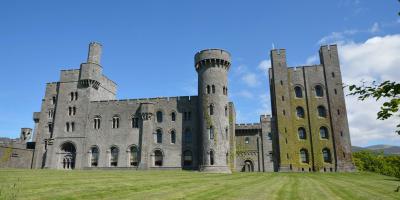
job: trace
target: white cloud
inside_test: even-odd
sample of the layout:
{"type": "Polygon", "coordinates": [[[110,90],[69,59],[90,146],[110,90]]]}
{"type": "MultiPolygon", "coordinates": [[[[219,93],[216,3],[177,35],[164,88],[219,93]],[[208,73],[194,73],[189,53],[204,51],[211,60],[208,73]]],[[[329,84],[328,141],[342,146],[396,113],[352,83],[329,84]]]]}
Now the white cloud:
{"type": "Polygon", "coordinates": [[[380,31],[380,27],[379,23],[375,22],[372,26],[369,31],[372,33],[376,33],[380,31]]]}
{"type": "MultiPolygon", "coordinates": [[[[381,81],[386,80],[400,81],[400,34],[396,35],[389,35],[382,37],[373,37],[362,43],[356,43],[352,42],[339,45],[339,55],[341,62],[343,81],[346,84],[359,84],[363,80],[369,82],[373,80],[381,81]]],[[[347,96],[346,101],[351,137],[353,144],[363,146],[374,143],[378,141],[382,143],[400,144],[400,136],[394,133],[396,124],[399,122],[399,117],[382,121],[376,119],[376,113],[380,110],[381,101],[377,102],[372,100],[361,102],[357,100],[355,96],[347,96]]]]}
{"type": "Polygon", "coordinates": [[[268,71],[271,66],[271,60],[267,59],[269,60],[263,60],[259,63],[258,68],[258,69],[263,71],[265,73],[263,74],[268,74],[268,71]]]}
{"type": "Polygon", "coordinates": [[[346,30],[342,32],[333,32],[330,34],[321,38],[318,42],[319,45],[333,43],[331,42],[341,43],[348,42],[348,37],[355,34],[360,32],[361,31],[355,29],[353,30],[346,30]]]}
{"type": "Polygon", "coordinates": [[[308,57],[306,61],[306,65],[309,65],[316,64],[316,62],[319,62],[319,58],[318,55],[315,55],[308,57]]]}
{"type": "Polygon", "coordinates": [[[255,87],[259,85],[260,84],[258,80],[257,75],[254,73],[247,73],[242,76],[242,79],[247,86],[251,87],[255,87]]]}
{"type": "Polygon", "coordinates": [[[271,113],[271,109],[270,104],[271,106],[270,97],[267,93],[259,95],[259,100],[261,103],[261,108],[258,109],[257,112],[258,115],[266,114],[270,114],[271,113]]]}
{"type": "Polygon", "coordinates": [[[252,93],[247,90],[242,90],[242,91],[235,93],[232,94],[232,96],[236,96],[250,99],[253,99],[254,96],[253,93],[252,93]]]}

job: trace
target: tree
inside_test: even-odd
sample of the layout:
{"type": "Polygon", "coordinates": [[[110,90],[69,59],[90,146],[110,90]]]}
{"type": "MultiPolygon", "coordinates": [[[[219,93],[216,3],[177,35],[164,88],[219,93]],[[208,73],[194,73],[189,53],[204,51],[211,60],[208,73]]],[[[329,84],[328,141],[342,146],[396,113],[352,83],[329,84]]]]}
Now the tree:
{"type": "MultiPolygon", "coordinates": [[[[369,85],[362,84],[361,86],[353,85],[347,86],[349,87],[350,95],[354,96],[358,96],[358,100],[364,101],[371,98],[377,101],[381,98],[385,100],[381,107],[379,112],[377,114],[377,119],[384,120],[394,116],[400,117],[399,111],[400,101],[400,83],[396,83],[395,81],[385,81],[379,84],[374,81],[369,85]]],[[[397,128],[396,133],[400,135],[400,123],[396,126],[397,128]]]]}

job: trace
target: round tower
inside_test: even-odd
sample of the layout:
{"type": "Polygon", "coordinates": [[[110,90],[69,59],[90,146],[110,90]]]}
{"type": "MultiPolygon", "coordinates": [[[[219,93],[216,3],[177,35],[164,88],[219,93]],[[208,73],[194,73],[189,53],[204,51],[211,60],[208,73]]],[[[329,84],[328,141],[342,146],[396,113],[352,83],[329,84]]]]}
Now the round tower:
{"type": "Polygon", "coordinates": [[[195,56],[195,67],[198,74],[199,120],[200,118],[200,148],[199,154],[200,158],[199,162],[200,164],[199,168],[201,171],[230,173],[231,171],[228,166],[229,148],[229,132],[228,91],[228,78],[227,76],[231,60],[230,55],[227,51],[219,49],[208,49],[198,52],[195,56]]]}

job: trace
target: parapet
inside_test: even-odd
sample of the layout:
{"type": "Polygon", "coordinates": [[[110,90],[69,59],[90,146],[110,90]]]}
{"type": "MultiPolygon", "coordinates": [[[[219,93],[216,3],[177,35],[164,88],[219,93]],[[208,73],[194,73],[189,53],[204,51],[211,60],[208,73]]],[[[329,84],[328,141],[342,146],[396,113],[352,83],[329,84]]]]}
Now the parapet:
{"type": "Polygon", "coordinates": [[[241,124],[235,124],[235,130],[246,130],[257,129],[261,129],[261,124],[259,123],[245,123],[241,124]]]}
{"type": "Polygon", "coordinates": [[[200,62],[216,62],[220,64],[227,65],[225,66],[229,67],[231,62],[231,57],[230,53],[222,49],[207,49],[200,51],[195,54],[195,66],[197,70],[200,62]]]}

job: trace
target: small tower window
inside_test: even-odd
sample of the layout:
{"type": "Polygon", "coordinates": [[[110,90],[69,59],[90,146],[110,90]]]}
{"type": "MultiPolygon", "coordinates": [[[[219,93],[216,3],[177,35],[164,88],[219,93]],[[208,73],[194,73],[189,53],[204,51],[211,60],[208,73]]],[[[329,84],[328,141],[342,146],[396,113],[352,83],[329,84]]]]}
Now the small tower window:
{"type": "Polygon", "coordinates": [[[212,92],[214,95],[215,91],[215,85],[212,85],[212,92]]]}
{"type": "Polygon", "coordinates": [[[56,105],[56,96],[53,96],[52,99],[51,103],[54,105],[55,103],[56,105]]]}
{"type": "Polygon", "coordinates": [[[212,140],[214,139],[214,131],[213,126],[210,126],[208,130],[209,134],[209,139],[212,140]]]}
{"type": "Polygon", "coordinates": [[[324,162],[330,163],[331,161],[331,157],[330,150],[326,148],[322,150],[324,162]]]}
{"type": "Polygon", "coordinates": [[[119,122],[120,120],[118,116],[114,116],[112,119],[112,128],[114,129],[119,128],[119,122]]]}
{"type": "Polygon", "coordinates": [[[175,144],[176,142],[176,135],[174,130],[172,130],[170,134],[170,140],[171,144],[175,144]]]}
{"type": "Polygon", "coordinates": [[[228,116],[228,106],[226,104],[224,111],[225,109],[225,116],[228,116]]]}
{"type": "Polygon", "coordinates": [[[318,97],[323,97],[324,96],[324,92],[322,86],[320,85],[316,85],[315,88],[315,95],[318,97]]]}
{"type": "Polygon", "coordinates": [[[212,149],[210,152],[210,165],[214,165],[214,152],[212,149]]]}
{"type": "Polygon", "coordinates": [[[334,89],[334,92],[336,96],[337,94],[337,89],[334,89]]]}
{"type": "Polygon", "coordinates": [[[333,78],[335,77],[335,73],[333,71],[331,74],[333,78]]]}
{"type": "Polygon", "coordinates": [[[284,96],[281,97],[282,101],[286,100],[285,99],[284,96]]]}
{"type": "Polygon", "coordinates": [[[223,95],[225,95],[226,94],[225,87],[224,85],[222,89],[223,91],[223,95]]]}
{"type": "Polygon", "coordinates": [[[54,114],[54,110],[52,109],[51,108],[48,112],[48,117],[49,119],[53,119],[54,114]]]}
{"type": "Polygon", "coordinates": [[[297,117],[300,118],[304,118],[305,114],[304,113],[304,109],[303,108],[299,106],[299,107],[296,108],[297,117]]]}
{"type": "Polygon", "coordinates": [[[75,92],[75,96],[74,94],[75,100],[78,100],[78,92],[75,92]]]}
{"type": "Polygon", "coordinates": [[[326,110],[324,106],[320,105],[322,106],[318,106],[317,108],[318,112],[318,116],[321,117],[326,118],[327,116],[326,110]]]}
{"type": "Polygon", "coordinates": [[[245,144],[249,144],[250,142],[250,138],[249,137],[245,137],[245,144]]]}
{"type": "Polygon", "coordinates": [[[49,133],[52,133],[53,131],[53,123],[49,122],[51,123],[48,123],[48,129],[49,133]]]}
{"type": "Polygon", "coordinates": [[[208,84],[206,87],[206,93],[209,94],[210,94],[210,86],[208,84]]]}
{"type": "Polygon", "coordinates": [[[328,139],[329,137],[328,129],[327,128],[323,126],[324,127],[320,127],[320,137],[323,139],[328,139]]]}
{"type": "Polygon", "coordinates": [[[295,93],[295,96],[298,98],[302,98],[303,96],[302,92],[302,88],[300,86],[296,86],[294,89],[295,93]]]}
{"type": "Polygon", "coordinates": [[[71,116],[72,114],[72,107],[68,107],[68,115],[71,116]]]}
{"type": "Polygon", "coordinates": [[[139,118],[137,117],[132,117],[132,128],[139,128],[139,118]]]}
{"type": "Polygon", "coordinates": [[[70,123],[68,122],[66,122],[66,129],[65,127],[66,132],[70,132],[70,123]]]}
{"type": "Polygon", "coordinates": [[[309,162],[308,159],[308,151],[305,149],[301,149],[300,152],[300,159],[302,163],[308,163],[309,162]]]}
{"type": "Polygon", "coordinates": [[[71,122],[71,132],[74,132],[75,130],[75,123],[73,122],[71,122]]]}
{"type": "Polygon", "coordinates": [[[94,118],[94,127],[93,125],[94,129],[100,129],[100,126],[101,120],[99,116],[98,116],[94,118]]]}
{"type": "Polygon", "coordinates": [[[74,107],[76,106],[72,107],[72,115],[75,115],[76,113],[76,107],[74,107]]]}
{"type": "Polygon", "coordinates": [[[225,129],[225,133],[227,140],[229,135],[228,127],[226,127],[225,129]]]}
{"type": "Polygon", "coordinates": [[[162,130],[161,129],[157,129],[155,136],[155,142],[159,144],[163,143],[162,142],[162,130]]]}
{"type": "Polygon", "coordinates": [[[162,118],[163,116],[163,115],[161,111],[157,111],[156,116],[158,124],[159,122],[160,124],[163,120],[162,118]]]}
{"type": "Polygon", "coordinates": [[[74,92],[71,92],[70,95],[70,101],[73,101],[74,99],[74,92]]]}
{"type": "Polygon", "coordinates": [[[172,122],[176,121],[176,114],[177,113],[173,112],[171,114],[171,121],[174,121],[172,122]]]}
{"type": "Polygon", "coordinates": [[[302,140],[306,139],[306,131],[303,127],[299,127],[301,128],[298,128],[298,135],[299,139],[303,139],[302,140]]]}
{"type": "Polygon", "coordinates": [[[214,105],[212,104],[210,104],[209,109],[209,114],[212,115],[214,114],[214,105]]]}

